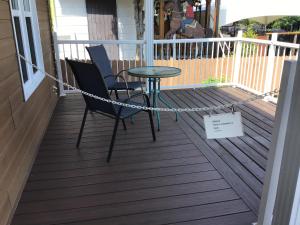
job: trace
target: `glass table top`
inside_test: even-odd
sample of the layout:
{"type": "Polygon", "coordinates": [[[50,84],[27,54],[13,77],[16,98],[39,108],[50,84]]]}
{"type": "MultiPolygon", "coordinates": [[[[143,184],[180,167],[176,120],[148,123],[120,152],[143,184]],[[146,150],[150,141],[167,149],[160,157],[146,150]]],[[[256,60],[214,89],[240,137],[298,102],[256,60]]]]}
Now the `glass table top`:
{"type": "Polygon", "coordinates": [[[175,67],[161,66],[146,66],[142,67],[138,67],[132,68],[128,70],[128,74],[132,76],[144,78],[161,78],[174,77],[180,75],[181,71],[181,69],[175,67]]]}

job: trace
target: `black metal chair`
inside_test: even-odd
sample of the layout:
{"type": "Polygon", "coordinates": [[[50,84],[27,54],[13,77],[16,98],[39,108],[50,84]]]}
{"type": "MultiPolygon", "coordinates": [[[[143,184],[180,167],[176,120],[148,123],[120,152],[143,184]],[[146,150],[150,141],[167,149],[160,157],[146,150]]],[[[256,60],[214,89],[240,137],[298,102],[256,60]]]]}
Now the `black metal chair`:
{"type": "MultiPolygon", "coordinates": [[[[145,110],[126,107],[115,105],[114,104],[98,100],[89,96],[83,95],[84,101],[85,99],[86,106],[81,126],[77,142],[77,148],[79,147],[88,111],[98,113],[111,118],[115,119],[115,124],[107,158],[107,162],[109,162],[111,157],[115,140],[119,122],[121,119],[125,130],[126,128],[124,119],[125,119],[145,110]]],[[[111,99],[105,82],[100,72],[94,64],[92,64],[66,59],[67,62],[70,66],[80,89],[84,91],[92,94],[96,96],[108,99],[111,99]]],[[[119,101],[126,103],[137,105],[141,105],[150,106],[149,98],[146,94],[142,93],[138,93],[130,97],[119,101]],[[139,97],[144,97],[142,102],[134,101],[132,99],[139,97]]],[[[149,116],[151,127],[153,140],[156,140],[152,115],[151,111],[146,110],[149,116]]]]}
{"type": "Polygon", "coordinates": [[[122,70],[118,72],[119,73],[115,75],[112,70],[109,58],[108,57],[107,53],[103,45],[97,45],[99,46],[86,47],[87,50],[93,63],[97,66],[98,69],[101,73],[106,83],[108,90],[113,91],[114,91],[117,99],[119,98],[118,93],[119,90],[123,90],[127,91],[128,95],[129,96],[128,90],[135,90],[139,88],[143,89],[144,82],[139,81],[127,82],[123,75],[122,74],[128,70],[122,70]],[[118,78],[124,81],[121,81],[123,82],[118,81],[117,82],[118,78]]]}

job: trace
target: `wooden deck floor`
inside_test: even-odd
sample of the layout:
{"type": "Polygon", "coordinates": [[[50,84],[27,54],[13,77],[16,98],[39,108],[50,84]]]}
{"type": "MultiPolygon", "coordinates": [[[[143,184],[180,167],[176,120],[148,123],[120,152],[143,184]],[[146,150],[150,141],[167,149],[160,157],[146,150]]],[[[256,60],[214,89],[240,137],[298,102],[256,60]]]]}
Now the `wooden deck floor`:
{"type": "MultiPolygon", "coordinates": [[[[76,151],[75,144],[84,108],[83,101],[80,96],[69,96],[60,100],[41,146],[40,150],[13,220],[13,225],[48,225],[52,224],[89,225],[143,225],[179,224],[184,225],[248,225],[256,221],[271,134],[274,119],[275,105],[260,101],[237,108],[242,112],[246,135],[244,137],[218,140],[206,140],[202,117],[206,113],[182,113],[177,124],[174,120],[174,115],[170,113],[162,113],[161,131],[157,133],[157,142],[152,142],[149,123],[146,115],[142,113],[135,118],[135,125],[127,121],[128,131],[119,130],[111,163],[107,164],[105,160],[114,122],[100,116],[89,114],[81,145],[80,151],[76,151]]],[[[233,88],[204,89],[163,91],[163,95],[176,106],[185,107],[216,105],[238,99],[249,98],[249,94],[233,88]]]]}

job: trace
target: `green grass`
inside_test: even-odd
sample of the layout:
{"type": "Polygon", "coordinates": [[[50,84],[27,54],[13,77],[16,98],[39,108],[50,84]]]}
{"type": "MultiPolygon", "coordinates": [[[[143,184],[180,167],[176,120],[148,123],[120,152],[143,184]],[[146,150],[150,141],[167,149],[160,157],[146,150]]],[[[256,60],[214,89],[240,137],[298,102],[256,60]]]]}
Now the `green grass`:
{"type": "Polygon", "coordinates": [[[212,84],[223,83],[225,82],[225,78],[223,77],[219,78],[215,78],[212,76],[210,76],[210,77],[202,82],[202,84],[212,84]]]}

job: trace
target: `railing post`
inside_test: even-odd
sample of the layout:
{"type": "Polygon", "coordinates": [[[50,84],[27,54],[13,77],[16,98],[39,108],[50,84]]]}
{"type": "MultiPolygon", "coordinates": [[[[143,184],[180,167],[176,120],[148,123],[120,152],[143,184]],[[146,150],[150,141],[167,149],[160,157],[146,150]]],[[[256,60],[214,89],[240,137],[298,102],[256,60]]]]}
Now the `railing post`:
{"type": "MultiPolygon", "coordinates": [[[[63,81],[62,72],[61,68],[60,57],[58,45],[57,33],[55,32],[53,32],[53,37],[54,53],[56,66],[57,76],[60,81],[63,81]]],[[[65,93],[64,87],[62,83],[59,83],[59,96],[63,96],[67,95],[65,93]]]]}
{"type": "Polygon", "coordinates": [[[241,61],[242,47],[242,40],[243,32],[244,31],[240,30],[237,35],[237,40],[235,56],[234,69],[233,79],[233,83],[234,85],[238,85],[239,79],[240,65],[241,61]]]}
{"type": "MultiPolygon", "coordinates": [[[[173,43],[173,60],[176,60],[176,45],[175,41],[173,43]]],[[[176,34],[173,35],[173,40],[175,40],[176,40],[176,34]]]]}
{"type": "Polygon", "coordinates": [[[264,89],[264,93],[272,91],[272,83],[273,79],[274,71],[276,48],[273,42],[276,42],[278,38],[278,34],[277,33],[273,33],[271,37],[271,44],[269,48],[268,53],[267,67],[265,81],[264,89]]]}

